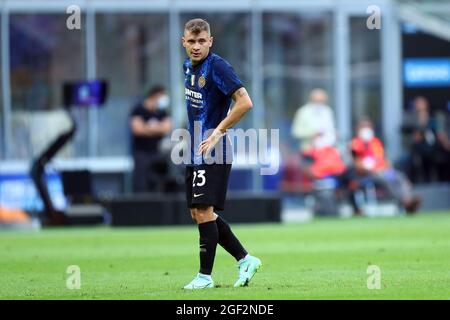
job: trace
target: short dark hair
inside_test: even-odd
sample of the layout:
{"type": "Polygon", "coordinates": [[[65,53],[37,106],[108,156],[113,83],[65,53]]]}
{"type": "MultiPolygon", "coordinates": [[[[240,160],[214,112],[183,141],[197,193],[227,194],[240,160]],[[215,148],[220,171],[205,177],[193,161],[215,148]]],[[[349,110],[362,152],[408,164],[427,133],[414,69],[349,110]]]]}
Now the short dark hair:
{"type": "Polygon", "coordinates": [[[160,93],[164,93],[166,90],[164,86],[160,85],[156,85],[152,87],[146,92],[145,98],[149,98],[155,95],[160,93]]]}
{"type": "Polygon", "coordinates": [[[206,31],[209,35],[210,33],[210,27],[209,23],[205,20],[200,18],[196,18],[188,21],[185,25],[185,26],[184,30],[196,35],[202,32],[202,31],[206,31]]]}

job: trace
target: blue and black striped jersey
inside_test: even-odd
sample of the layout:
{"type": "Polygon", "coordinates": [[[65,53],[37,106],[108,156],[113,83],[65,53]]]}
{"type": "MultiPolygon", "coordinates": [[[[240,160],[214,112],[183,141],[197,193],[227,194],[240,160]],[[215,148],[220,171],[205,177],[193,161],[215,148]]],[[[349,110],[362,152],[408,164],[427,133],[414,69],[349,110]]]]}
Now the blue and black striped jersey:
{"type": "MultiPolygon", "coordinates": [[[[190,59],[186,59],[183,66],[185,77],[185,97],[189,123],[189,130],[191,137],[191,165],[197,165],[205,163],[203,156],[197,153],[199,144],[208,136],[208,130],[214,130],[227,115],[232,101],[231,97],[235,91],[244,86],[230,64],[225,60],[219,56],[213,53],[209,53],[207,57],[197,65],[193,66],[190,59]]],[[[230,163],[232,160],[231,141],[226,135],[222,140],[222,148],[216,147],[216,151],[220,150],[223,154],[223,163],[230,163]]],[[[211,155],[215,158],[215,152],[211,155]]]]}

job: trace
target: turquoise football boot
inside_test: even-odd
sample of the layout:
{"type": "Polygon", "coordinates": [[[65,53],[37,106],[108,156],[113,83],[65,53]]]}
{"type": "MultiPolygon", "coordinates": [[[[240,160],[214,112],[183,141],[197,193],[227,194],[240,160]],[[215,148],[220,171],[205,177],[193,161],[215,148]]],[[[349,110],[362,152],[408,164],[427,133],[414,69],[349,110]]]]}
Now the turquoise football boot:
{"type": "Polygon", "coordinates": [[[235,282],[234,287],[240,287],[247,286],[257,271],[261,268],[262,264],[261,260],[255,257],[248,255],[247,256],[247,257],[242,260],[238,265],[239,271],[239,276],[237,281],[235,282]]]}
{"type": "Polygon", "coordinates": [[[184,289],[193,290],[197,289],[214,288],[214,283],[211,276],[209,275],[204,275],[200,273],[197,274],[197,275],[188,285],[184,286],[184,289]]]}

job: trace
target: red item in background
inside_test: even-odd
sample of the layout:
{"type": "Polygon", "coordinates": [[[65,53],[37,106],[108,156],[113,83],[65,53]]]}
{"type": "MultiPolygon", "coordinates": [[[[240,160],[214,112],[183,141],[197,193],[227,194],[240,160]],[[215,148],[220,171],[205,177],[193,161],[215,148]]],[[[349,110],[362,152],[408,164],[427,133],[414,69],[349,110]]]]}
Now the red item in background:
{"type": "Polygon", "coordinates": [[[11,209],[3,207],[0,206],[0,224],[3,223],[22,223],[27,222],[30,220],[28,215],[23,211],[19,209],[11,209]]]}
{"type": "Polygon", "coordinates": [[[304,155],[312,158],[314,163],[310,166],[310,170],[316,179],[320,179],[328,176],[339,175],[345,171],[346,167],[342,159],[338,150],[331,146],[317,149],[312,149],[304,153],[304,155]]]}
{"type": "Polygon", "coordinates": [[[352,152],[357,159],[364,161],[370,160],[373,164],[373,170],[377,171],[385,169],[387,165],[384,156],[384,150],[382,142],[378,138],[374,138],[367,142],[366,142],[361,139],[357,137],[352,139],[351,146],[352,152]]]}

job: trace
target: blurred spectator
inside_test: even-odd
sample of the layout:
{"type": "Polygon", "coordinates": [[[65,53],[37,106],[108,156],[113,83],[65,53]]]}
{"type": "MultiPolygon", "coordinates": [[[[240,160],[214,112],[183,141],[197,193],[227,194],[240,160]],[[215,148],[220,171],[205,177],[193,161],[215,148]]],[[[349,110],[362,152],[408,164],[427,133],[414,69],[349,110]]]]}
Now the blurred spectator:
{"type": "Polygon", "coordinates": [[[300,148],[302,152],[304,152],[312,148],[319,148],[327,146],[333,146],[336,141],[336,134],[334,122],[334,117],[332,109],[327,105],[328,97],[326,92],[321,89],[313,89],[310,95],[309,102],[298,109],[294,118],[291,130],[291,134],[296,138],[300,140],[300,148]]]}
{"type": "Polygon", "coordinates": [[[374,184],[384,188],[409,214],[416,211],[421,202],[421,198],[412,194],[412,186],[404,174],[394,169],[385,157],[383,144],[374,134],[373,126],[370,120],[362,120],[358,122],[357,131],[357,136],[352,139],[351,144],[351,150],[353,158],[353,167],[351,171],[350,178],[353,183],[359,185],[364,179],[368,178],[372,180],[374,184]]]}
{"type": "Polygon", "coordinates": [[[292,124],[291,131],[293,137],[300,140],[300,153],[297,155],[298,167],[291,164],[284,171],[284,178],[283,187],[290,190],[298,186],[297,191],[308,192],[313,192],[319,202],[323,200],[320,191],[327,191],[327,199],[334,202],[334,192],[337,186],[339,176],[344,172],[346,168],[339,152],[334,146],[336,142],[336,135],[333,111],[327,104],[328,98],[327,93],[322,89],[313,89],[310,94],[309,101],[298,109],[296,113],[292,124]]]}
{"type": "Polygon", "coordinates": [[[414,99],[413,104],[413,110],[405,115],[402,130],[406,135],[408,145],[410,152],[410,157],[408,167],[409,175],[413,182],[430,182],[436,180],[443,181],[448,180],[450,168],[450,141],[445,131],[445,121],[437,115],[431,115],[429,104],[426,98],[419,96],[414,99]]]}
{"type": "Polygon", "coordinates": [[[132,150],[134,162],[133,183],[134,192],[146,192],[155,190],[161,178],[161,172],[167,170],[167,161],[161,152],[159,145],[161,141],[171,130],[171,119],[167,112],[169,105],[169,98],[164,87],[160,86],[156,86],[149,90],[143,102],[134,107],[130,115],[130,126],[132,134],[132,150]]]}

